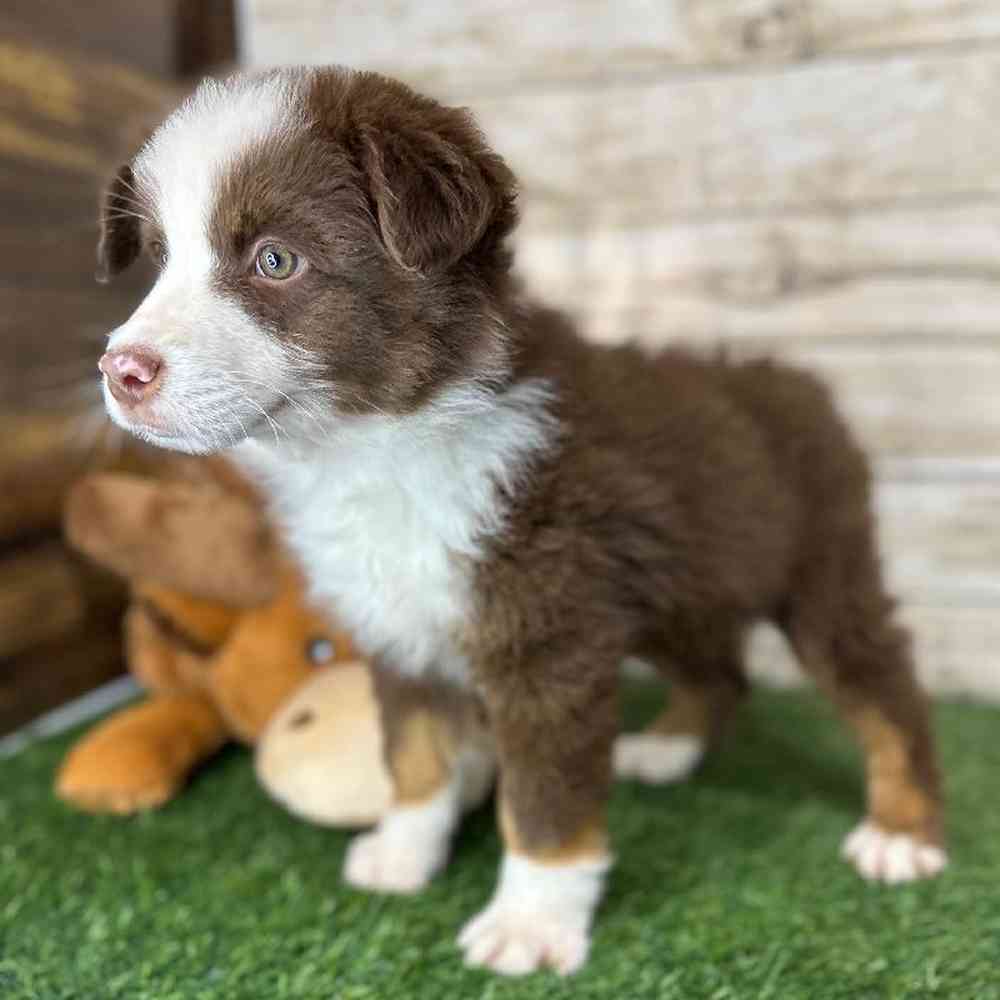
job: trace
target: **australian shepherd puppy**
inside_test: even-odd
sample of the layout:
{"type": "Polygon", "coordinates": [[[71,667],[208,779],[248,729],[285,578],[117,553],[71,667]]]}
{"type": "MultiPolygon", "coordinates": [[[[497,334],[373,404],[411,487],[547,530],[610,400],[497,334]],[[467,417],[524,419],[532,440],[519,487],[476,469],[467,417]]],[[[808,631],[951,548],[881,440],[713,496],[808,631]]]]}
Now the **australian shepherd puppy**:
{"type": "Polygon", "coordinates": [[[105,277],[119,272],[144,251],[160,266],[160,278],[133,315],[112,333],[101,363],[107,409],[116,423],[156,445],[196,454],[228,449],[258,475],[319,599],[334,609],[375,664],[396,801],[378,827],[352,841],[344,869],[348,882],[378,891],[417,891],[445,865],[463,806],[481,797],[498,767],[498,814],[505,850],[494,897],[458,937],[467,961],[513,975],[546,966],[568,974],[585,962],[593,916],[611,860],[604,810],[613,776],[665,783],[688,775],[744,693],[743,647],[746,628],[760,618],[774,621],[859,737],[867,759],[868,815],[845,840],[844,853],[865,878],[901,883],[944,868],[938,785],[927,710],[880,574],[867,463],[817,380],[788,367],[585,344],[562,316],[522,300],[511,278],[507,239],[516,221],[514,177],[464,110],[444,107],[381,75],[326,68],[284,70],[205,83],[118,173],[105,195],[99,262],[105,277]],[[644,733],[619,735],[618,670],[626,654],[642,655],[673,682],[669,707],[644,733]]]}

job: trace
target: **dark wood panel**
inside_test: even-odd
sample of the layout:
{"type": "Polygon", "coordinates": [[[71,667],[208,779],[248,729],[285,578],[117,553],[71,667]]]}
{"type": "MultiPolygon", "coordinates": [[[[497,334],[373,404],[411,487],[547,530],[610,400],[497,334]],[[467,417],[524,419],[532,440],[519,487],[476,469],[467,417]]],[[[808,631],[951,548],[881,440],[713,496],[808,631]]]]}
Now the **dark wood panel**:
{"type": "Polygon", "coordinates": [[[0,261],[0,497],[0,732],[9,729],[107,680],[122,670],[118,621],[122,600],[121,587],[92,572],[65,551],[58,539],[63,498],[74,477],[93,465],[135,463],[137,450],[94,449],[102,425],[94,367],[106,333],[126,318],[149,284],[150,274],[140,266],[107,288],[94,283],[99,196],[102,186],[120,162],[131,156],[156,122],[174,105],[186,88],[181,78],[233,57],[235,36],[231,0],[103,0],[97,4],[65,0],[6,0],[0,7],[0,261]]]}
{"type": "Polygon", "coordinates": [[[0,734],[11,731],[41,714],[89,691],[123,672],[121,641],[117,620],[109,620],[102,628],[83,631],[67,639],[45,644],[20,657],[0,662],[0,734]]]}
{"type": "Polygon", "coordinates": [[[180,0],[178,7],[178,27],[176,72],[183,77],[191,77],[235,63],[237,55],[236,23],[235,6],[232,0],[180,0]]]}
{"type": "Polygon", "coordinates": [[[13,37],[31,41],[44,40],[46,45],[72,51],[85,51],[92,57],[169,78],[203,72],[209,67],[233,60],[235,53],[235,18],[232,0],[100,0],[96,3],[76,0],[5,0],[0,16],[0,38],[13,37]]]}

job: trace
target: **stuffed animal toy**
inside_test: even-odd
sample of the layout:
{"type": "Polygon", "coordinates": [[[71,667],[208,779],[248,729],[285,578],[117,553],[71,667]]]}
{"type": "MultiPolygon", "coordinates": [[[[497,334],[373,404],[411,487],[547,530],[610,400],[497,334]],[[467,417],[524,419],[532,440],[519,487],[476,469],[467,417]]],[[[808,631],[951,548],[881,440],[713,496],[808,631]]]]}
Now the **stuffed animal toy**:
{"type": "Polygon", "coordinates": [[[258,779],[271,796],[298,817],[316,823],[335,826],[362,826],[375,822],[391,804],[392,782],[382,758],[382,734],[369,670],[361,660],[318,670],[281,706],[257,744],[255,763],[258,779]]]}
{"type": "Polygon", "coordinates": [[[255,744],[283,703],[307,682],[314,682],[278,716],[258,765],[265,788],[293,812],[326,823],[352,825],[374,822],[388,803],[390,789],[381,754],[381,731],[367,666],[357,659],[348,637],[307,606],[300,575],[281,550],[252,489],[228,466],[196,462],[181,480],[165,481],[120,474],[93,475],[79,482],[68,499],[64,526],[70,543],[92,559],[129,580],[132,598],[124,619],[125,656],[130,670],[148,691],[148,698],[111,716],[86,735],[68,754],[57,777],[57,793],[66,801],[88,811],[126,814],[164,804],[179,792],[193,770],[231,740],[255,744]]]}

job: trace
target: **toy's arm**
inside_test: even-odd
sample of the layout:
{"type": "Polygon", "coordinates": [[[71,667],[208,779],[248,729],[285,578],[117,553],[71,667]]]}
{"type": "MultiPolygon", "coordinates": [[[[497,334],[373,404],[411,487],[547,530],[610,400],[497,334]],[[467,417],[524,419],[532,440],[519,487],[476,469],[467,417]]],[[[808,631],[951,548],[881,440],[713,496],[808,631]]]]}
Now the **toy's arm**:
{"type": "Polygon", "coordinates": [[[117,713],[88,733],[68,754],[58,775],[56,789],[61,798],[86,811],[125,814],[161,805],[173,797],[195,767],[226,743],[227,732],[218,712],[207,698],[198,694],[157,695],[145,702],[117,713]]]}

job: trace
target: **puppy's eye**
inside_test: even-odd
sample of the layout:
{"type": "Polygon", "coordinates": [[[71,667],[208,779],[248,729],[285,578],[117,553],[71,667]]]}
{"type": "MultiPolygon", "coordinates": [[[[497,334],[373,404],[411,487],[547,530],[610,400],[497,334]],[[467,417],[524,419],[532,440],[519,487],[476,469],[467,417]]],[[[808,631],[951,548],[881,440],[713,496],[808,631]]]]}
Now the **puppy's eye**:
{"type": "Polygon", "coordinates": [[[256,259],[256,267],[257,273],[264,277],[275,280],[282,280],[294,275],[299,265],[298,257],[288,249],[276,244],[267,244],[260,249],[256,259]]]}
{"type": "Polygon", "coordinates": [[[150,251],[154,261],[161,267],[166,266],[168,259],[167,251],[165,245],[160,241],[153,241],[150,245],[150,251]]]}

